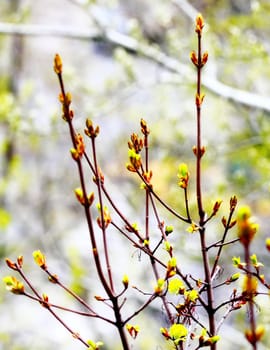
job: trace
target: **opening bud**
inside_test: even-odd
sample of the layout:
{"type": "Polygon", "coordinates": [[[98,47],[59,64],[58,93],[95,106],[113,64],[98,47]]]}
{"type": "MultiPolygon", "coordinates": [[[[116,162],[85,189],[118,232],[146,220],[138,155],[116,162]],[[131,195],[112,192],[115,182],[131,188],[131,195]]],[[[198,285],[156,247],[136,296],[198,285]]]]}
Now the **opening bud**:
{"type": "Polygon", "coordinates": [[[165,280],[163,279],[158,279],[154,290],[155,290],[155,293],[159,295],[160,294],[164,291],[165,285],[165,280]]]}
{"type": "Polygon", "coordinates": [[[6,285],[6,289],[14,294],[24,294],[24,287],[23,283],[17,280],[16,277],[12,276],[7,276],[3,278],[3,280],[6,285]]]}
{"type": "Polygon", "coordinates": [[[84,205],[85,204],[85,200],[83,190],[80,188],[76,188],[74,191],[76,197],[80,204],[84,205]]]}
{"type": "Polygon", "coordinates": [[[138,325],[134,325],[134,326],[130,324],[126,324],[126,328],[129,333],[134,340],[137,336],[139,332],[140,328],[138,325]]]}
{"type": "Polygon", "coordinates": [[[45,269],[47,268],[46,264],[46,260],[45,255],[39,250],[37,250],[33,252],[33,255],[32,253],[35,262],[40,268],[45,269]]]}
{"type": "Polygon", "coordinates": [[[179,180],[178,184],[181,188],[186,189],[188,185],[189,179],[189,173],[187,164],[183,163],[182,162],[179,166],[177,177],[179,178],[179,180]]]}
{"type": "Polygon", "coordinates": [[[89,345],[88,349],[91,350],[99,350],[101,346],[105,345],[102,343],[104,342],[99,341],[97,342],[91,341],[93,340],[88,340],[87,343],[89,345]]]}
{"type": "Polygon", "coordinates": [[[253,345],[254,345],[259,341],[260,341],[263,336],[265,332],[265,328],[263,326],[259,325],[256,329],[255,331],[250,330],[246,330],[245,332],[245,336],[249,343],[253,345]]]}
{"type": "Polygon", "coordinates": [[[199,13],[196,18],[195,24],[196,22],[195,32],[199,34],[201,34],[204,26],[204,21],[203,16],[199,13]]]}

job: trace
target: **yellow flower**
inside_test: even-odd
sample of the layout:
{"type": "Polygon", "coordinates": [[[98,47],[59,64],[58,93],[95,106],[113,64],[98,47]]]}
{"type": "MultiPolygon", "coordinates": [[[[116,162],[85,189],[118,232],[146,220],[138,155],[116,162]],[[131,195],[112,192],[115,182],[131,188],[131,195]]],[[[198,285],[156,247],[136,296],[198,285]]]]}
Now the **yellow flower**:
{"type": "Polygon", "coordinates": [[[170,327],[169,332],[169,333],[171,340],[173,340],[176,345],[178,345],[181,341],[185,341],[188,334],[188,330],[187,329],[184,325],[180,324],[174,324],[170,327]]]}
{"type": "Polygon", "coordinates": [[[192,290],[185,292],[185,297],[188,302],[190,302],[195,303],[199,296],[198,291],[193,289],[194,290],[192,290]]]}
{"type": "Polygon", "coordinates": [[[182,294],[184,291],[185,290],[183,281],[177,278],[176,278],[169,280],[168,289],[169,293],[174,294],[182,294]]]}

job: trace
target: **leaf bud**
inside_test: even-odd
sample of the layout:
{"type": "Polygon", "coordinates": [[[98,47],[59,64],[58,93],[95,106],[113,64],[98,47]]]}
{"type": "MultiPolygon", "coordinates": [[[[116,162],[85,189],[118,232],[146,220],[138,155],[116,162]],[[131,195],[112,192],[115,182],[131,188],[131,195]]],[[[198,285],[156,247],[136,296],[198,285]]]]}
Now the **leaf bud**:
{"type": "Polygon", "coordinates": [[[43,307],[48,308],[49,308],[49,298],[47,294],[43,293],[42,297],[42,301],[40,301],[40,303],[43,307]]]}
{"type": "Polygon", "coordinates": [[[150,171],[146,172],[145,171],[142,175],[146,183],[149,185],[151,184],[151,181],[153,173],[151,169],[150,171]]]}
{"type": "Polygon", "coordinates": [[[80,158],[78,153],[76,149],[75,148],[71,148],[70,151],[70,153],[73,159],[76,161],[80,158]]]}
{"type": "Polygon", "coordinates": [[[154,290],[155,290],[155,293],[159,295],[160,294],[164,291],[165,286],[165,282],[164,279],[160,279],[162,278],[158,279],[154,290]]]}
{"type": "Polygon", "coordinates": [[[94,192],[92,192],[87,196],[88,202],[88,204],[91,206],[93,204],[94,198],[94,192]]]}
{"type": "Polygon", "coordinates": [[[70,92],[67,92],[65,96],[65,101],[64,99],[65,104],[69,106],[71,104],[72,100],[72,96],[70,92]]]}
{"type": "Polygon", "coordinates": [[[251,330],[246,330],[245,332],[245,336],[248,341],[250,344],[254,345],[259,341],[260,341],[263,336],[265,332],[265,328],[263,326],[259,325],[256,329],[255,331],[251,330]]]}
{"type": "Polygon", "coordinates": [[[244,269],[242,268],[246,266],[246,263],[241,262],[241,258],[239,257],[233,257],[232,260],[234,266],[240,269],[244,269]]]}
{"type": "Polygon", "coordinates": [[[126,169],[131,172],[136,172],[137,170],[129,163],[126,164],[126,169]]]}
{"type": "Polygon", "coordinates": [[[202,58],[201,62],[201,66],[203,66],[207,63],[208,59],[208,52],[204,52],[202,58]]]}
{"type": "Polygon", "coordinates": [[[54,284],[58,283],[58,277],[55,273],[54,275],[50,275],[48,278],[49,281],[54,284]]]}
{"type": "Polygon", "coordinates": [[[223,225],[225,229],[227,225],[227,220],[225,216],[223,216],[221,220],[221,221],[223,225]]]}
{"type": "Polygon", "coordinates": [[[23,256],[21,255],[17,257],[17,262],[20,268],[22,268],[23,264],[23,256]]]}
{"type": "Polygon", "coordinates": [[[89,345],[88,350],[99,350],[101,346],[105,345],[102,343],[104,342],[99,341],[95,342],[91,340],[87,340],[87,344],[89,345]]]}
{"type": "Polygon", "coordinates": [[[235,220],[232,220],[229,226],[229,230],[230,229],[234,226],[235,226],[235,225],[237,222],[236,218],[235,220]]]}
{"type": "Polygon", "coordinates": [[[80,158],[82,157],[85,151],[85,146],[83,136],[79,133],[75,135],[75,139],[76,149],[79,159],[80,158]]]}
{"type": "Polygon", "coordinates": [[[166,240],[164,243],[164,249],[168,252],[170,256],[172,256],[173,248],[173,247],[170,242],[166,240]]]}
{"type": "Polygon", "coordinates": [[[199,94],[197,93],[195,98],[195,102],[197,107],[200,107],[203,102],[205,95],[206,94],[199,94]]]}
{"type": "Polygon", "coordinates": [[[239,279],[240,275],[240,273],[236,273],[232,275],[231,275],[226,282],[226,284],[230,284],[230,283],[234,282],[239,279]]]}
{"type": "Polygon", "coordinates": [[[129,279],[128,275],[125,274],[122,279],[122,282],[126,290],[128,287],[129,283],[129,279]]]}
{"type": "Polygon", "coordinates": [[[204,25],[204,21],[203,16],[199,13],[196,18],[195,24],[196,22],[195,32],[199,34],[199,36],[202,32],[204,25]]]}
{"type": "Polygon", "coordinates": [[[177,177],[179,178],[179,180],[178,184],[181,188],[186,189],[188,185],[189,179],[189,173],[187,164],[183,163],[182,163],[179,165],[177,177]]]}
{"type": "Polygon", "coordinates": [[[211,346],[213,344],[217,343],[218,340],[220,340],[220,336],[216,335],[217,336],[213,336],[205,339],[201,342],[200,341],[200,346],[202,347],[211,346]]]}
{"type": "Polygon", "coordinates": [[[69,112],[69,120],[72,120],[74,116],[74,112],[75,111],[71,110],[69,112]]]}
{"type": "Polygon", "coordinates": [[[175,275],[176,273],[177,260],[176,257],[171,257],[171,259],[169,260],[167,264],[166,279],[167,279],[175,275]]]}
{"type": "Polygon", "coordinates": [[[24,294],[24,287],[23,283],[16,279],[16,277],[12,276],[7,276],[3,278],[3,282],[6,284],[6,289],[14,294],[24,294]]]}
{"type": "Polygon", "coordinates": [[[165,228],[165,232],[166,236],[167,236],[173,232],[174,228],[172,225],[167,225],[165,228]]]}
{"type": "MultiPolygon", "coordinates": [[[[106,229],[111,222],[112,221],[111,216],[109,210],[107,206],[103,206],[102,211],[102,215],[101,215],[97,218],[97,222],[100,228],[102,229],[106,229]]],[[[99,203],[98,202],[97,207],[98,209],[101,214],[101,207],[99,203]]]]}
{"type": "Polygon", "coordinates": [[[191,51],[190,56],[190,58],[192,62],[195,66],[198,66],[198,58],[195,51],[191,51]]]}
{"type": "Polygon", "coordinates": [[[200,158],[204,155],[206,151],[206,147],[204,146],[201,147],[199,153],[198,152],[197,147],[195,146],[193,146],[192,149],[193,152],[196,157],[199,155],[200,158]]]}
{"type": "Polygon", "coordinates": [[[54,69],[55,73],[59,75],[60,74],[62,73],[62,60],[59,54],[56,54],[54,58],[54,69]]]}
{"type": "Polygon", "coordinates": [[[199,226],[195,223],[193,221],[190,226],[186,229],[187,232],[192,233],[197,232],[199,230],[199,226]]]}
{"type": "Polygon", "coordinates": [[[256,254],[253,254],[250,256],[250,260],[253,266],[257,269],[260,269],[258,268],[265,266],[260,262],[258,260],[256,254]]]}
{"type": "Polygon", "coordinates": [[[216,214],[218,211],[222,203],[222,200],[217,200],[214,205],[213,208],[213,215],[217,215],[216,214]]]}
{"type": "Polygon", "coordinates": [[[134,340],[136,338],[139,332],[140,328],[138,325],[134,325],[134,326],[130,324],[126,324],[126,328],[128,332],[134,340]]]}
{"type": "Polygon", "coordinates": [[[16,263],[12,261],[8,258],[5,259],[5,260],[8,267],[16,271],[18,270],[18,267],[16,263]]]}
{"type": "Polygon", "coordinates": [[[45,255],[39,250],[37,250],[33,252],[33,255],[32,253],[35,262],[39,267],[45,270],[47,268],[46,264],[46,260],[45,255]]]}
{"type": "Polygon", "coordinates": [[[266,237],[265,244],[266,248],[270,253],[270,237],[268,237],[267,239],[266,237]]]}
{"type": "Polygon", "coordinates": [[[134,149],[129,149],[129,153],[128,151],[130,163],[136,171],[137,170],[141,167],[141,158],[140,154],[136,153],[134,149]]]}
{"type": "Polygon", "coordinates": [[[160,328],[160,331],[162,335],[167,339],[165,340],[169,340],[170,339],[170,335],[168,329],[166,328],[162,328],[164,327],[160,328]]]}
{"type": "Polygon", "coordinates": [[[143,119],[142,118],[140,122],[141,130],[142,134],[146,136],[147,135],[150,133],[150,129],[149,129],[145,120],[143,119]]]}
{"type": "Polygon", "coordinates": [[[92,122],[88,117],[86,120],[86,128],[84,130],[85,134],[91,138],[94,138],[98,136],[99,132],[99,126],[94,127],[92,122]]]}
{"type": "Polygon", "coordinates": [[[237,204],[237,198],[234,194],[234,196],[230,198],[230,209],[232,212],[235,208],[237,204]]]}
{"type": "Polygon", "coordinates": [[[74,191],[76,197],[80,204],[84,205],[85,203],[84,193],[83,193],[82,189],[78,187],[78,189],[77,187],[74,191]]]}

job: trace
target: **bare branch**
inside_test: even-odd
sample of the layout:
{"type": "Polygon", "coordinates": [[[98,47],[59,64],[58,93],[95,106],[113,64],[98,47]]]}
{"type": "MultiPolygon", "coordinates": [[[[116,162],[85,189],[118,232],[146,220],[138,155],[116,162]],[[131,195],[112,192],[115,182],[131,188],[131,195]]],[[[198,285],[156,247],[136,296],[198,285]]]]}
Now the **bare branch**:
{"type": "Polygon", "coordinates": [[[65,37],[70,39],[85,40],[90,40],[97,39],[100,33],[101,32],[94,28],[84,29],[75,29],[71,28],[72,27],[52,25],[49,26],[43,25],[19,24],[11,23],[0,22],[0,34],[20,35],[25,36],[50,36],[65,37]]]}

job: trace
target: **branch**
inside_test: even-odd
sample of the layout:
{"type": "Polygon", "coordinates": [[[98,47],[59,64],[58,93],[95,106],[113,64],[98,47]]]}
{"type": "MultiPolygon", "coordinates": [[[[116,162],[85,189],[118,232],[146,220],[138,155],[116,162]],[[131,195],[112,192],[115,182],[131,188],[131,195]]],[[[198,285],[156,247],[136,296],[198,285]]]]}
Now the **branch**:
{"type": "Polygon", "coordinates": [[[12,23],[0,22],[0,34],[18,35],[25,36],[42,36],[65,37],[70,39],[83,40],[93,40],[98,38],[100,32],[94,28],[84,29],[78,29],[74,30],[73,28],[65,26],[52,25],[48,26],[44,25],[19,24],[12,23]]]}
{"type": "MultiPolygon", "coordinates": [[[[106,41],[115,46],[120,46],[138,55],[140,55],[158,64],[168,70],[179,75],[188,81],[191,81],[194,71],[184,64],[180,63],[177,59],[167,55],[158,48],[140,42],[130,36],[108,28],[103,28],[100,30],[95,28],[83,29],[73,29],[63,26],[51,26],[31,25],[7,23],[0,22],[0,34],[18,35],[27,36],[56,36],[79,40],[106,41]]],[[[221,82],[214,77],[210,76],[205,72],[203,86],[215,94],[223,97],[251,108],[257,108],[270,113],[270,100],[264,96],[229,86],[221,82]]]]}
{"type": "Polygon", "coordinates": [[[194,20],[198,14],[199,11],[194,7],[186,0],[171,0],[172,5],[173,4],[183,12],[188,17],[193,21],[195,21],[194,20]]]}

